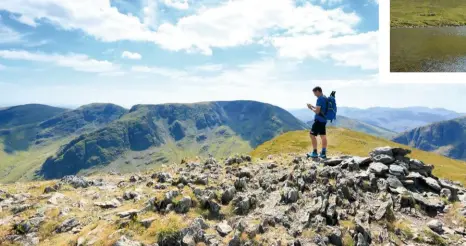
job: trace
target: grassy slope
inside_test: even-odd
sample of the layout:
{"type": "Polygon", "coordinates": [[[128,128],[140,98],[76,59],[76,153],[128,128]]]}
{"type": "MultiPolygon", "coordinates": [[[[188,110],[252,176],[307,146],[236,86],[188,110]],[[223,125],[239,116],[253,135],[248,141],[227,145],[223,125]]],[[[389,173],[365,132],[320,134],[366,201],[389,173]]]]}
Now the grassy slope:
{"type": "MultiPolygon", "coordinates": [[[[401,146],[413,150],[410,157],[422,160],[426,163],[434,165],[434,174],[441,177],[459,181],[466,185],[466,162],[454,160],[434,153],[419,150],[387,140],[379,138],[362,133],[340,128],[330,128],[328,131],[329,146],[328,147],[330,155],[348,154],[352,155],[367,156],[372,148],[383,146],[401,146]]],[[[264,158],[271,154],[300,153],[308,152],[311,148],[311,144],[307,131],[294,131],[286,133],[267,142],[259,146],[251,153],[253,157],[260,158],[264,158]]]]}
{"type": "Polygon", "coordinates": [[[102,165],[86,170],[81,171],[80,174],[98,173],[113,170],[117,170],[123,173],[143,171],[149,169],[154,168],[162,164],[180,163],[181,160],[191,160],[199,158],[197,157],[207,158],[208,154],[212,154],[215,158],[220,159],[236,154],[246,153],[252,151],[252,147],[250,146],[249,142],[236,135],[229,127],[221,126],[205,133],[207,137],[205,141],[198,143],[192,138],[188,137],[178,142],[171,140],[159,147],[154,147],[142,152],[134,151],[127,151],[125,155],[117,160],[108,165],[102,165]],[[227,133],[222,136],[218,136],[218,132],[225,129],[227,133]]]}
{"type": "Polygon", "coordinates": [[[455,26],[466,25],[466,5],[464,0],[391,0],[391,27],[432,26],[455,26]]]}
{"type": "Polygon", "coordinates": [[[55,153],[63,143],[64,144],[71,139],[68,138],[57,141],[45,146],[41,146],[32,148],[27,151],[18,151],[13,154],[9,154],[3,151],[4,147],[3,143],[0,138],[0,183],[8,183],[18,181],[24,181],[33,179],[35,171],[40,167],[47,158],[55,153]]]}

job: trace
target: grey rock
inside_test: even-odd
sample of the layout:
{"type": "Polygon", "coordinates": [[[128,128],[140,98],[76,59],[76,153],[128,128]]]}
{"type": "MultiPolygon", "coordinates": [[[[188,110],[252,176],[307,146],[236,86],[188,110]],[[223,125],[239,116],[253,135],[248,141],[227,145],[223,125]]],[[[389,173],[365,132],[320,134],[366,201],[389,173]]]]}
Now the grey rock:
{"type": "Polygon", "coordinates": [[[393,164],[394,165],[390,165],[389,169],[389,173],[398,177],[402,177],[406,176],[406,175],[408,171],[403,167],[399,165],[393,164]]]}
{"type": "Polygon", "coordinates": [[[81,224],[80,223],[76,218],[71,218],[66,220],[57,227],[55,231],[58,233],[61,233],[70,231],[81,224]]]}
{"type": "Polygon", "coordinates": [[[139,194],[137,192],[133,191],[126,191],[125,193],[124,191],[123,198],[125,200],[131,200],[133,199],[138,200],[139,196],[139,194]]]}
{"type": "Polygon", "coordinates": [[[373,173],[379,176],[383,176],[384,174],[388,172],[389,168],[385,164],[378,162],[374,162],[369,165],[368,172],[373,173]]]}
{"type": "Polygon", "coordinates": [[[85,179],[82,177],[73,175],[69,175],[62,178],[60,181],[61,182],[65,184],[68,184],[75,188],[86,188],[90,186],[90,182],[85,179]]]}
{"type": "Polygon", "coordinates": [[[252,174],[249,168],[242,168],[240,171],[238,176],[240,177],[238,178],[242,178],[245,177],[250,179],[251,177],[252,179],[252,174]]]}
{"type": "Polygon", "coordinates": [[[140,221],[141,225],[142,225],[146,228],[149,228],[151,225],[156,219],[155,217],[151,217],[151,218],[144,219],[140,221]]]}
{"type": "Polygon", "coordinates": [[[237,190],[242,191],[247,189],[247,186],[248,178],[244,177],[243,178],[239,178],[235,180],[234,185],[236,189],[237,190]]]}
{"type": "Polygon", "coordinates": [[[216,229],[220,236],[224,237],[230,233],[233,230],[231,226],[228,225],[227,221],[222,221],[222,222],[216,225],[216,229]]]}
{"type": "Polygon", "coordinates": [[[454,200],[453,199],[452,193],[450,189],[444,188],[443,187],[440,191],[440,195],[441,197],[446,199],[450,201],[454,200]]]}
{"type": "Polygon", "coordinates": [[[434,219],[434,220],[429,221],[427,224],[428,227],[433,231],[440,234],[443,233],[444,229],[443,228],[443,223],[438,220],[434,219]]]}
{"type": "Polygon", "coordinates": [[[191,207],[192,205],[192,200],[189,196],[185,196],[177,203],[175,207],[175,211],[178,213],[187,213],[191,207]]]}
{"type": "Polygon", "coordinates": [[[152,179],[158,179],[156,180],[160,183],[168,183],[172,181],[172,178],[170,174],[168,173],[162,172],[158,172],[160,173],[156,173],[151,176],[152,179]]]}
{"type": "Polygon", "coordinates": [[[424,179],[423,179],[428,186],[434,190],[438,192],[440,192],[441,188],[441,187],[437,181],[437,180],[434,179],[430,177],[424,177],[424,179]]]}
{"type": "Polygon", "coordinates": [[[337,246],[341,246],[343,245],[342,238],[342,233],[340,229],[338,228],[333,228],[331,232],[330,232],[328,236],[329,242],[331,244],[337,246]]]}
{"type": "Polygon", "coordinates": [[[131,210],[120,212],[119,211],[118,215],[120,218],[133,217],[137,216],[137,215],[139,212],[139,210],[135,209],[131,209],[131,210]]]}
{"type": "Polygon", "coordinates": [[[379,155],[386,155],[394,157],[393,156],[393,152],[391,147],[387,146],[383,147],[379,147],[374,149],[369,153],[371,157],[373,157],[379,155]]]}
{"type": "Polygon", "coordinates": [[[324,161],[324,165],[331,166],[336,166],[343,162],[343,159],[339,158],[331,158],[333,159],[329,159],[324,161]]]}
{"type": "Polygon", "coordinates": [[[386,216],[393,213],[393,203],[391,199],[391,198],[387,201],[382,203],[376,212],[374,216],[374,219],[377,221],[383,219],[381,218],[386,218],[386,216]]]}
{"type": "Polygon", "coordinates": [[[285,187],[282,191],[282,201],[288,204],[291,203],[293,203],[297,201],[299,197],[299,193],[298,192],[295,188],[285,187]]]}
{"type": "Polygon", "coordinates": [[[105,209],[113,208],[117,208],[117,207],[121,206],[121,203],[116,199],[114,199],[109,201],[103,202],[95,202],[94,205],[105,209]]]}
{"type": "Polygon", "coordinates": [[[143,246],[143,244],[139,242],[131,240],[124,236],[122,236],[119,240],[112,245],[113,246],[143,246]]]}
{"type": "Polygon", "coordinates": [[[377,162],[379,162],[385,164],[391,164],[395,162],[395,158],[389,155],[381,154],[372,157],[372,161],[377,162]]]}
{"type": "Polygon", "coordinates": [[[389,176],[386,180],[388,184],[388,186],[392,189],[396,189],[400,187],[403,187],[404,188],[403,184],[401,182],[397,177],[393,176],[389,176]]]}
{"type": "Polygon", "coordinates": [[[386,180],[382,178],[379,178],[377,181],[377,187],[379,192],[387,191],[388,187],[388,184],[386,180]]]}
{"type": "Polygon", "coordinates": [[[221,200],[223,204],[227,204],[232,200],[233,200],[235,193],[236,195],[236,191],[235,187],[231,186],[229,186],[223,190],[223,192],[221,196],[221,200]]]}

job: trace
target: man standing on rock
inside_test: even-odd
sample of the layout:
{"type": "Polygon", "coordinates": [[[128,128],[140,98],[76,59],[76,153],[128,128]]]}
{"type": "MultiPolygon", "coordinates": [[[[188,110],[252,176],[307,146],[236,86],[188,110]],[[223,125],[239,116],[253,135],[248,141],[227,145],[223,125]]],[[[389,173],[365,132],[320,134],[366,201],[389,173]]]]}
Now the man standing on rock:
{"type": "Polygon", "coordinates": [[[307,107],[315,113],[314,122],[311,129],[310,134],[311,139],[313,148],[313,153],[308,153],[308,157],[315,158],[319,157],[322,158],[326,158],[327,139],[326,136],[326,126],[327,120],[323,112],[327,111],[326,110],[327,104],[327,100],[325,96],[322,91],[321,87],[318,86],[313,89],[314,94],[317,98],[317,102],[315,107],[311,104],[307,104],[307,107]],[[322,150],[319,156],[317,150],[317,136],[320,135],[322,142],[322,150]]]}

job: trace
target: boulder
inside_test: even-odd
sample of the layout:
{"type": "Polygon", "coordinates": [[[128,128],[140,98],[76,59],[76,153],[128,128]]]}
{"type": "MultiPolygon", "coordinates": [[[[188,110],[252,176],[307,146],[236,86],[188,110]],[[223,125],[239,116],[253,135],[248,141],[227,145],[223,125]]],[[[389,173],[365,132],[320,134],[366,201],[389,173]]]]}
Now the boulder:
{"type": "Polygon", "coordinates": [[[400,180],[397,177],[393,176],[389,176],[386,180],[388,184],[388,186],[392,189],[396,189],[400,187],[404,187],[400,180]]]}
{"type": "Polygon", "coordinates": [[[379,162],[385,164],[391,164],[395,162],[395,158],[389,155],[381,154],[372,157],[372,161],[377,162],[379,162]]]}
{"type": "Polygon", "coordinates": [[[124,191],[123,198],[125,200],[131,200],[133,199],[138,200],[139,196],[139,194],[137,192],[133,191],[126,191],[125,193],[124,191]]]}
{"type": "Polygon", "coordinates": [[[121,203],[116,199],[114,199],[109,201],[103,202],[95,202],[94,205],[105,209],[113,208],[117,208],[117,207],[121,206],[121,203]]]}
{"type": "Polygon", "coordinates": [[[372,157],[379,155],[386,155],[394,157],[393,156],[393,152],[391,147],[387,146],[385,147],[379,147],[372,150],[369,154],[372,157]]]}
{"type": "Polygon", "coordinates": [[[437,180],[434,179],[430,177],[424,177],[423,179],[427,186],[436,191],[436,192],[440,192],[441,188],[441,187],[437,181],[437,180]]]}
{"type": "Polygon", "coordinates": [[[289,203],[293,203],[297,201],[299,197],[299,193],[298,193],[297,189],[288,187],[284,187],[282,191],[282,201],[288,204],[289,203]]]}
{"type": "Polygon", "coordinates": [[[383,176],[384,174],[388,172],[389,168],[384,164],[379,162],[374,162],[369,165],[368,172],[373,173],[379,176],[383,176]]]}
{"type": "Polygon", "coordinates": [[[136,217],[139,212],[139,210],[135,209],[131,209],[131,210],[120,212],[118,214],[119,217],[122,218],[130,217],[132,218],[136,217]]]}
{"type": "Polygon", "coordinates": [[[216,227],[216,229],[220,236],[224,237],[230,233],[233,230],[231,226],[228,225],[227,221],[222,221],[222,222],[217,224],[216,227]]]}
{"type": "Polygon", "coordinates": [[[60,233],[67,232],[72,230],[76,227],[80,225],[80,222],[75,218],[71,218],[66,220],[57,227],[55,231],[58,233],[60,233]]]}
{"type": "Polygon", "coordinates": [[[62,183],[71,185],[74,188],[86,188],[90,186],[90,182],[85,179],[82,177],[73,175],[69,175],[62,178],[60,181],[62,183]]]}
{"type": "Polygon", "coordinates": [[[400,177],[405,177],[408,172],[409,171],[402,166],[400,165],[392,164],[394,165],[390,165],[389,169],[389,173],[395,176],[400,177]]]}
{"type": "Polygon", "coordinates": [[[236,195],[236,191],[235,187],[231,186],[225,188],[222,193],[221,198],[222,203],[224,204],[228,204],[231,200],[233,200],[235,193],[236,195]]]}
{"type": "Polygon", "coordinates": [[[443,223],[438,220],[434,219],[435,220],[430,220],[427,224],[428,227],[433,231],[440,234],[443,233],[444,229],[443,231],[443,223]]]}
{"type": "Polygon", "coordinates": [[[177,203],[176,203],[175,207],[175,211],[178,213],[187,213],[191,207],[192,205],[192,201],[191,197],[187,196],[185,196],[177,203]]]}

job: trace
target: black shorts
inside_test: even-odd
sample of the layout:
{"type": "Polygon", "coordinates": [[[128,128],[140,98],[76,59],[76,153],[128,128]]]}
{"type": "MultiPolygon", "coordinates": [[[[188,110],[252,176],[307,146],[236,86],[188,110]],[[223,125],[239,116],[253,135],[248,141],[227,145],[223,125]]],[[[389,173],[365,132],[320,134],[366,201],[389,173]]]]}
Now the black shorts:
{"type": "Polygon", "coordinates": [[[320,135],[326,135],[326,122],[321,122],[316,120],[313,124],[311,129],[310,134],[315,136],[320,135]]]}

